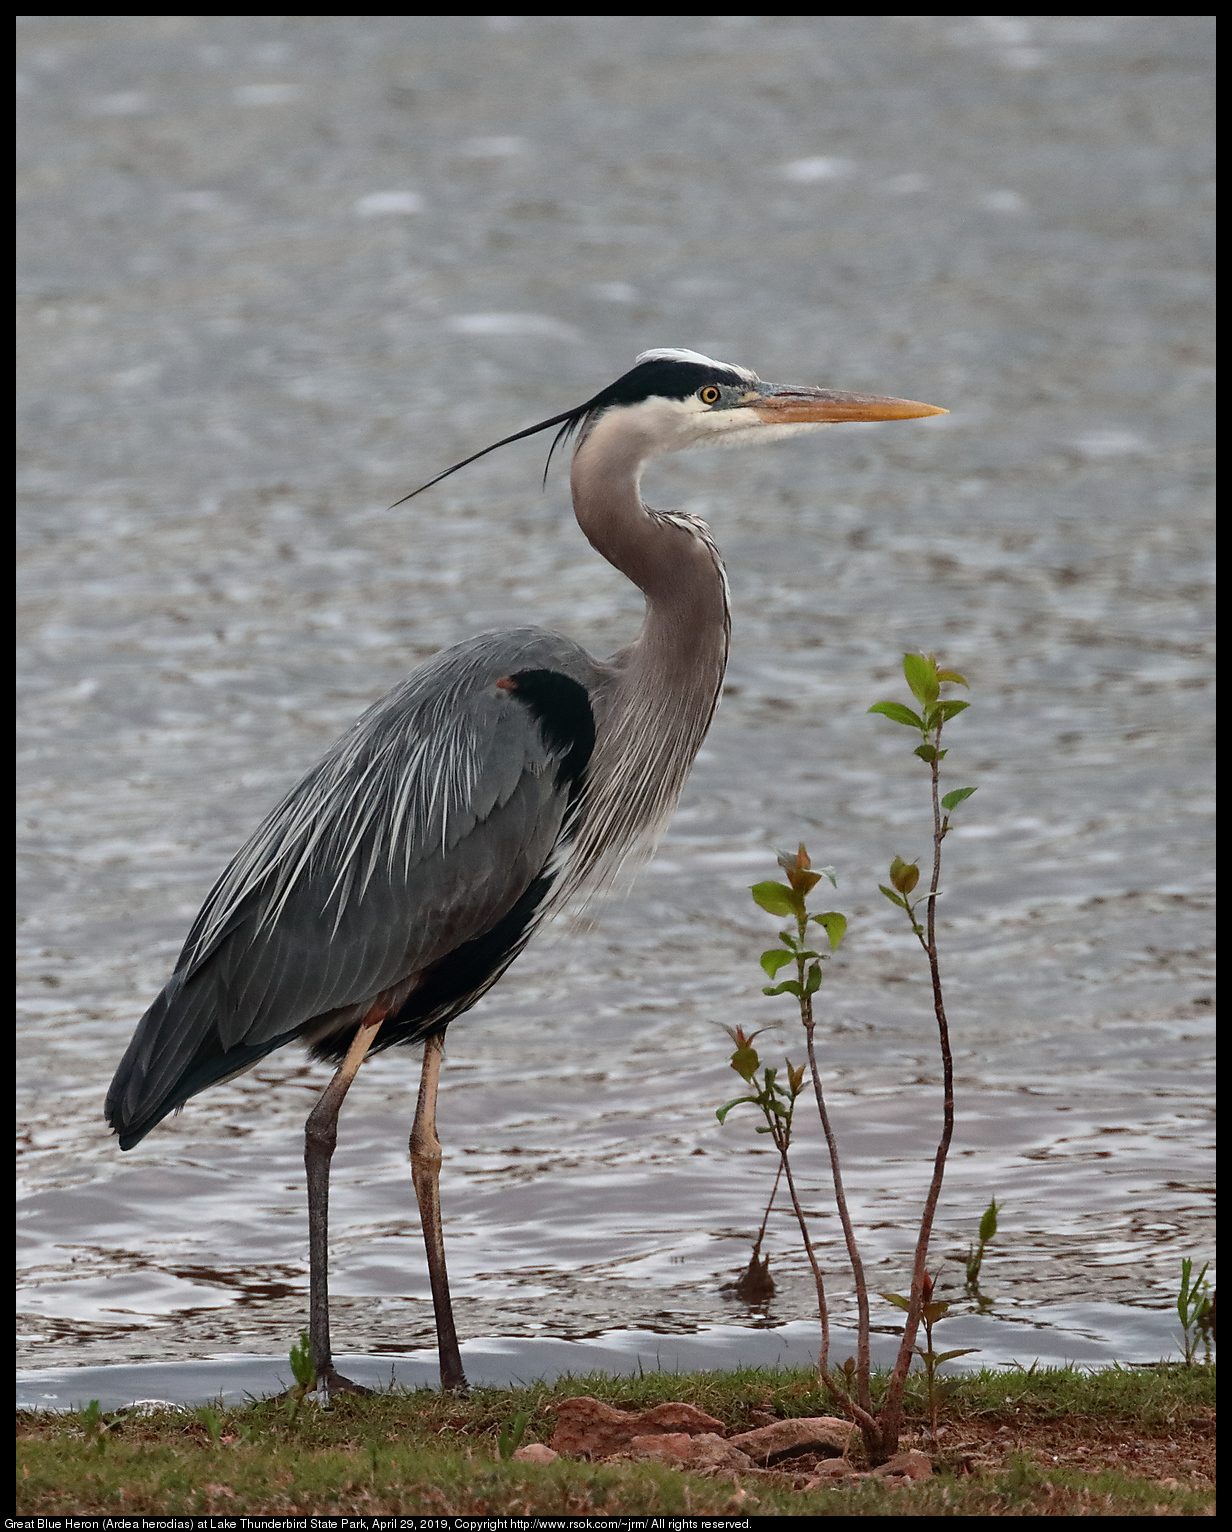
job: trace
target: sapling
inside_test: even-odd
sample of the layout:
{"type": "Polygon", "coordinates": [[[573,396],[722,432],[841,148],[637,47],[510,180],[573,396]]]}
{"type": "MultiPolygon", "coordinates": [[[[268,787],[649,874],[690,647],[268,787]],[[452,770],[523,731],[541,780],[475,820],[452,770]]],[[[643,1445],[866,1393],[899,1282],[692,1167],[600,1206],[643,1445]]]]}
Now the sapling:
{"type": "MultiPolygon", "coordinates": [[[[934,1280],[926,1271],[924,1282],[924,1301],[920,1314],[926,1333],[926,1348],[915,1346],[915,1352],[924,1362],[932,1441],[936,1442],[938,1429],[938,1388],[937,1369],[943,1363],[969,1353],[976,1348],[959,1348],[939,1353],[935,1351],[933,1341],[933,1327],[948,1315],[952,1303],[935,1298],[934,1280]]],[[[910,1312],[910,1299],[904,1295],[886,1292],[881,1294],[883,1298],[901,1309],[910,1312]]]]}
{"type": "Polygon", "coordinates": [[[881,884],[882,894],[905,912],[928,961],[943,1069],[943,1126],[920,1223],[913,1264],[911,1287],[902,1339],[879,1416],[880,1441],[869,1450],[875,1461],[893,1453],[897,1444],[904,1389],[926,1300],[928,1250],[954,1126],[953,1065],[936,942],[936,903],[941,890],[942,844],[951,827],[951,814],[977,790],[968,786],[940,794],[940,764],[948,752],[940,746],[944,724],[970,705],[963,700],[940,697],[943,684],[968,685],[959,673],[938,666],[935,655],[905,654],[903,661],[904,677],[919,707],[919,713],[897,701],[880,701],[868,710],[919,732],[922,741],[913,752],[929,769],[933,824],[932,872],[928,892],[912,898],[919,879],[919,867],[896,856],[890,868],[890,887],[881,884]],[[925,906],[923,925],[918,917],[921,903],[925,906]]]}
{"type": "Polygon", "coordinates": [[[222,1433],[222,1425],[221,1418],[217,1410],[210,1406],[202,1406],[198,1412],[198,1417],[204,1425],[211,1442],[216,1444],[220,1441],[222,1433]]]}
{"type": "Polygon", "coordinates": [[[795,1103],[803,1089],[804,1067],[786,1063],[787,1085],[782,1085],[778,1068],[762,1067],[760,1058],[753,1044],[762,1031],[747,1034],[739,1026],[726,1029],[736,1046],[730,1060],[731,1066],[753,1093],[735,1098],[716,1112],[720,1124],[735,1106],[746,1104],[754,1105],[761,1110],[765,1123],[755,1131],[770,1136],[779,1154],[779,1170],[786,1180],[790,1197],[816,1284],[823,1337],[823,1353],[828,1347],[829,1323],[823,1278],[796,1189],[789,1158],[795,1103]]]}
{"type": "Polygon", "coordinates": [[[997,1216],[1000,1210],[994,1196],[981,1218],[978,1233],[978,1246],[969,1246],[966,1261],[966,1288],[974,1296],[979,1298],[979,1278],[987,1244],[997,1235],[997,1216]]]}
{"type": "Polygon", "coordinates": [[[510,1460],[521,1445],[530,1418],[530,1412],[524,1411],[516,1413],[513,1418],[502,1426],[498,1440],[498,1453],[501,1460],[510,1460]]]}
{"type": "MultiPolygon", "coordinates": [[[[822,1276],[795,1193],[788,1156],[789,1136],[775,1138],[817,1287],[823,1338],[818,1370],[828,1391],[860,1427],[867,1454],[874,1465],[886,1461],[896,1450],[906,1381],[921,1320],[925,1320],[929,1349],[918,1354],[940,1361],[931,1344],[931,1324],[923,1309],[932,1302],[932,1286],[925,1265],[954,1124],[953,1067],[937,951],[935,906],[940,890],[942,847],[953,811],[977,789],[970,786],[940,793],[941,738],[944,724],[970,704],[941,696],[942,684],[968,684],[958,673],[938,667],[935,656],[904,655],[904,675],[921,711],[895,701],[879,702],[868,710],[919,731],[922,741],[913,751],[930,771],[933,818],[933,866],[928,891],[917,895],[920,867],[896,855],[881,893],[904,912],[928,960],[943,1068],[943,1125],[916,1243],[910,1295],[901,1298],[906,1320],[896,1362],[879,1410],[872,1402],[870,1380],[870,1320],[867,1282],[846,1199],[837,1143],[831,1126],[816,1056],[813,999],[820,987],[825,954],[806,946],[810,920],[825,929],[831,952],[839,946],[846,929],[846,918],[833,910],[816,914],[807,909],[807,896],[824,875],[835,881],[832,868],[813,869],[805,847],[778,857],[789,882],[762,882],[751,889],[755,901],[770,913],[792,918],[796,926],[780,932],[780,946],[762,954],[761,964],[772,980],[782,968],[794,965],[795,977],[764,988],[767,995],[789,993],[796,997],[805,1031],[809,1073],[828,1150],[836,1201],[854,1281],[858,1312],[858,1357],[836,1373],[829,1366],[829,1326],[822,1276]]],[[[783,1107],[772,1100],[773,1071],[766,1071],[761,1088],[739,1066],[740,1041],[732,1065],[758,1092],[739,1101],[761,1106],[771,1133],[783,1107]]],[[[797,1072],[789,1068],[791,1108],[801,1088],[797,1072]]]]}
{"type": "Polygon", "coordinates": [[[290,1348],[289,1360],[296,1386],[286,1394],[286,1402],[292,1422],[297,1417],[302,1400],[316,1388],[316,1370],[312,1359],[308,1333],[301,1332],[299,1342],[290,1348]]]}
{"type": "MultiPolygon", "coordinates": [[[[822,1331],[819,1371],[832,1395],[842,1403],[866,1434],[878,1432],[870,1392],[870,1339],[867,1284],[846,1201],[837,1149],[815,1060],[813,1000],[822,982],[822,965],[841,944],[847,928],[846,916],[836,911],[813,912],[807,905],[809,894],[824,877],[837,887],[833,867],[814,869],[804,844],[793,854],[780,852],[778,860],[787,876],[787,884],[767,880],[752,887],[754,901],[769,913],[789,917],[795,925],[779,932],[779,945],[763,953],[759,962],[772,980],[785,968],[795,967],[795,976],[765,987],[763,993],[772,996],[787,993],[796,997],[805,1034],[815,1095],[828,1147],[837,1203],[855,1281],[859,1314],[858,1359],[842,1370],[849,1386],[845,1388],[829,1368],[829,1320],[823,1277],[794,1186],[789,1157],[791,1115],[780,1111],[786,1122],[780,1125],[776,1141],[801,1235],[815,1280],[822,1331]],[[823,928],[830,951],[824,953],[808,945],[810,922],[823,928]]],[[[758,1096],[740,1099],[762,1107],[768,1126],[757,1131],[773,1131],[774,1109],[767,1098],[772,1094],[763,1086],[758,1096]]],[[[791,1106],[803,1088],[804,1066],[796,1069],[788,1063],[791,1106]]],[[[741,1072],[739,1047],[731,1063],[741,1072]]],[[[776,1072],[765,1071],[771,1083],[776,1072]]]]}
{"type": "Polygon", "coordinates": [[[92,1399],[85,1410],[81,1412],[81,1424],[87,1439],[94,1444],[95,1452],[100,1456],[104,1455],[107,1439],[107,1426],[97,1399],[92,1399]]]}
{"type": "Polygon", "coordinates": [[[316,1371],[312,1358],[307,1332],[301,1332],[300,1340],[290,1348],[289,1361],[297,1387],[303,1392],[314,1390],[316,1383],[316,1371]]]}
{"type": "Polygon", "coordinates": [[[1210,1358],[1210,1345],[1214,1316],[1214,1300],[1210,1293],[1207,1278],[1209,1263],[1204,1265],[1196,1280],[1192,1280],[1193,1262],[1189,1257],[1182,1260],[1182,1278],[1176,1305],[1183,1333],[1182,1342],[1185,1365],[1193,1365],[1200,1344],[1205,1342],[1206,1360],[1210,1358]]]}

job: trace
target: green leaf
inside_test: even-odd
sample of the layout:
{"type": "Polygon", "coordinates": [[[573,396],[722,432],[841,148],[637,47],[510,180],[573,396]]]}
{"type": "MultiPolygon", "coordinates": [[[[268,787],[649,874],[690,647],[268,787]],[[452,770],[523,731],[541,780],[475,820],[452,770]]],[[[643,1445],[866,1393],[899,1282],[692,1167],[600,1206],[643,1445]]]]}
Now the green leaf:
{"type": "Polygon", "coordinates": [[[750,1044],[745,1045],[737,1048],[732,1055],[730,1061],[732,1069],[742,1078],[750,1083],[760,1063],[758,1054],[750,1044]]]}
{"type": "Polygon", "coordinates": [[[726,1116],[736,1105],[743,1104],[749,1104],[758,1105],[756,1097],[743,1097],[737,1098],[716,1111],[716,1116],[721,1125],[725,1120],[726,1116]]]}
{"type": "Polygon", "coordinates": [[[939,669],[937,672],[937,677],[940,682],[948,682],[962,685],[967,688],[968,683],[961,674],[949,669],[939,669]]]}
{"type": "Polygon", "coordinates": [[[879,1296],[905,1311],[909,1311],[910,1307],[910,1300],[907,1296],[886,1292],[882,1292],[879,1296]]]}
{"type": "Polygon", "coordinates": [[[760,964],[769,977],[773,978],[777,971],[786,964],[793,962],[795,958],[793,952],[779,948],[768,950],[761,955],[760,964]]]}
{"type": "Polygon", "coordinates": [[[789,993],[799,998],[801,994],[801,987],[799,981],[791,980],[772,987],[768,986],[764,987],[762,993],[770,997],[785,993],[789,993]]]}
{"type": "Polygon", "coordinates": [[[981,1243],[987,1243],[997,1234],[997,1216],[999,1209],[994,1197],[983,1215],[979,1227],[979,1239],[981,1243]]]}
{"type": "Polygon", "coordinates": [[[898,723],[908,726],[923,729],[924,725],[922,720],[910,709],[903,704],[892,701],[884,701],[873,705],[866,711],[881,714],[898,723]]]}
{"type": "Polygon", "coordinates": [[[917,885],[919,878],[919,866],[914,863],[906,863],[901,857],[897,856],[893,860],[889,873],[892,885],[904,896],[909,895],[917,885]]]}
{"type": "Polygon", "coordinates": [[[934,1324],[945,1317],[951,1305],[949,1301],[936,1301],[923,1305],[921,1312],[922,1318],[930,1324],[934,1324]]]}
{"type": "Polygon", "coordinates": [[[972,704],[958,699],[948,699],[938,703],[934,711],[938,714],[942,720],[947,720],[966,709],[972,704]]]}
{"type": "Polygon", "coordinates": [[[920,654],[905,654],[903,660],[904,675],[911,690],[919,702],[926,705],[935,702],[939,695],[939,683],[934,662],[920,654]]]}
{"type": "Polygon", "coordinates": [[[934,1359],[937,1364],[948,1361],[965,1354],[970,1354],[979,1348],[961,1348],[944,1352],[936,1355],[934,1359]]]}
{"type": "Polygon", "coordinates": [[[879,885],[880,890],[891,902],[900,907],[906,909],[907,907],[906,901],[891,889],[884,885],[879,885]]]}
{"type": "Polygon", "coordinates": [[[837,950],[843,939],[847,928],[847,918],[839,912],[830,911],[814,916],[814,920],[825,929],[830,943],[831,950],[837,950]]]}
{"type": "Polygon", "coordinates": [[[932,744],[923,744],[920,746],[916,747],[913,753],[923,761],[930,763],[936,759],[937,755],[937,750],[932,744]]]}
{"type": "Polygon", "coordinates": [[[822,970],[819,962],[814,962],[809,965],[806,977],[804,993],[806,997],[816,993],[820,986],[822,979],[822,970]]]}
{"type": "Polygon", "coordinates": [[[978,789],[974,787],[968,787],[954,790],[944,795],[941,800],[942,806],[948,811],[952,810],[960,803],[971,796],[978,789]]]}
{"type": "Polygon", "coordinates": [[[773,881],[765,881],[752,886],[751,891],[754,901],[762,908],[771,913],[782,916],[796,914],[803,908],[802,898],[788,887],[773,881]]]}

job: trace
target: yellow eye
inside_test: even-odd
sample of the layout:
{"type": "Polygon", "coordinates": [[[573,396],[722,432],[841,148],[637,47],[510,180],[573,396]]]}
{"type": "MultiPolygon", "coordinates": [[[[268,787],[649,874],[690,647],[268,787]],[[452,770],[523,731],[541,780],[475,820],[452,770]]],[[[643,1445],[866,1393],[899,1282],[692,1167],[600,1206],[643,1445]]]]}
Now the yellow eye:
{"type": "Polygon", "coordinates": [[[701,401],[708,405],[714,405],[720,400],[721,394],[719,388],[713,385],[707,385],[700,389],[698,396],[701,401]]]}

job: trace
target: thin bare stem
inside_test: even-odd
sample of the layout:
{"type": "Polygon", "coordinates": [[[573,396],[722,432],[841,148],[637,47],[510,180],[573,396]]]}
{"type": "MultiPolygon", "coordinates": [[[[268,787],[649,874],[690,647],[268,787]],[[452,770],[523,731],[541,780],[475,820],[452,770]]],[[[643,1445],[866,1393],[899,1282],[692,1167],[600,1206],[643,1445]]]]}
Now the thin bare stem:
{"type": "Polygon", "coordinates": [[[822,1273],[808,1230],[804,1214],[796,1190],[785,1145],[780,1145],[781,1162],[787,1179],[789,1193],[816,1284],[822,1329],[822,1345],[819,1362],[819,1373],[828,1391],[848,1409],[867,1442],[870,1432],[877,1433],[878,1424],[869,1407],[864,1407],[848,1395],[830,1372],[828,1363],[829,1341],[829,1320],[822,1273]]]}
{"type": "Polygon", "coordinates": [[[781,1156],[770,1198],[763,1217],[762,1224],[753,1248],[754,1257],[760,1256],[761,1247],[766,1232],[769,1216],[776,1198],[783,1172],[783,1160],[781,1156]]]}
{"type": "Polygon", "coordinates": [[[822,1342],[820,1367],[824,1375],[828,1365],[829,1335],[829,1320],[823,1275],[808,1231],[805,1217],[796,1190],[788,1158],[786,1146],[780,1146],[781,1166],[786,1176],[789,1193],[801,1233],[806,1252],[815,1280],[822,1331],[822,1342]]]}
{"type": "MultiPolygon", "coordinates": [[[[897,1442],[902,1400],[923,1307],[928,1249],[954,1125],[953,1065],[938,962],[935,932],[935,912],[940,880],[942,842],[949,823],[943,820],[940,801],[938,748],[931,763],[934,846],[933,869],[927,904],[926,935],[921,940],[928,957],[943,1065],[943,1130],[935,1157],[933,1173],[921,1219],[914,1259],[909,1307],[900,1346],[881,1414],[883,1451],[897,1442]]],[[[939,747],[942,726],[938,724],[933,744],[939,747]]]]}
{"type": "MultiPolygon", "coordinates": [[[[846,1391],[838,1388],[830,1377],[828,1362],[829,1340],[828,1323],[823,1320],[823,1337],[819,1368],[823,1381],[834,1396],[839,1398],[861,1424],[862,1435],[875,1426],[870,1385],[869,1304],[862,1263],[846,1201],[836,1141],[829,1120],[815,1055],[813,1003],[806,980],[806,958],[797,955],[797,971],[800,988],[800,1009],[815,1096],[829,1151],[835,1193],[856,1288],[858,1309],[857,1352],[857,1400],[852,1401],[846,1391]]],[[[804,947],[808,917],[802,910],[797,918],[800,946],[804,947]]],[[[807,1245],[809,1239],[798,1207],[797,1216],[807,1245]]]]}
{"type": "Polygon", "coordinates": [[[855,1284],[858,1308],[858,1401],[863,1410],[872,1413],[870,1385],[870,1328],[868,1292],[860,1253],[846,1199],[837,1144],[830,1122],[816,1058],[811,996],[803,1002],[802,1008],[808,1007],[804,1019],[808,1057],[816,1101],[828,1148],[835,1195],[855,1284]]]}

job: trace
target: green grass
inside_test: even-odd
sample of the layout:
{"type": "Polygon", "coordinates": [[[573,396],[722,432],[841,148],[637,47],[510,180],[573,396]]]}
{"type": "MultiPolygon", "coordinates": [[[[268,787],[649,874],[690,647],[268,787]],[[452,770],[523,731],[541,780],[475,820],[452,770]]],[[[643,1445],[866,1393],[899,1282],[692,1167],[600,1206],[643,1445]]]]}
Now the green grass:
{"type": "MultiPolygon", "coordinates": [[[[523,1410],[530,1415],[525,1441],[548,1441],[554,1428],[551,1401],[587,1392],[623,1408],[640,1409],[670,1399],[686,1399],[738,1430],[777,1417],[831,1413],[811,1374],[758,1370],[620,1379],[597,1375],[519,1389],[478,1389],[464,1402],[427,1390],[338,1399],[328,1411],[306,1404],[293,1419],[287,1406],[272,1401],[143,1415],[18,1413],[18,1513],[398,1512],[429,1514],[655,1514],[725,1512],[810,1515],[1210,1514],[1214,1487],[1198,1480],[1162,1489],[1156,1479],[1098,1465],[1092,1473],[1066,1462],[1042,1463],[1032,1441],[1117,1443],[1131,1440],[1173,1450],[1179,1433],[1206,1430],[1214,1393],[1213,1367],[1139,1370],[986,1372],[958,1380],[944,1405],[949,1441],[1008,1427],[1019,1447],[969,1473],[942,1437],[934,1478],[904,1489],[869,1480],[807,1493],[760,1476],[705,1478],[655,1463],[558,1461],[542,1466],[498,1459],[498,1434],[523,1410]]],[[[924,1400],[913,1393],[910,1425],[919,1426],[924,1400]]]]}

